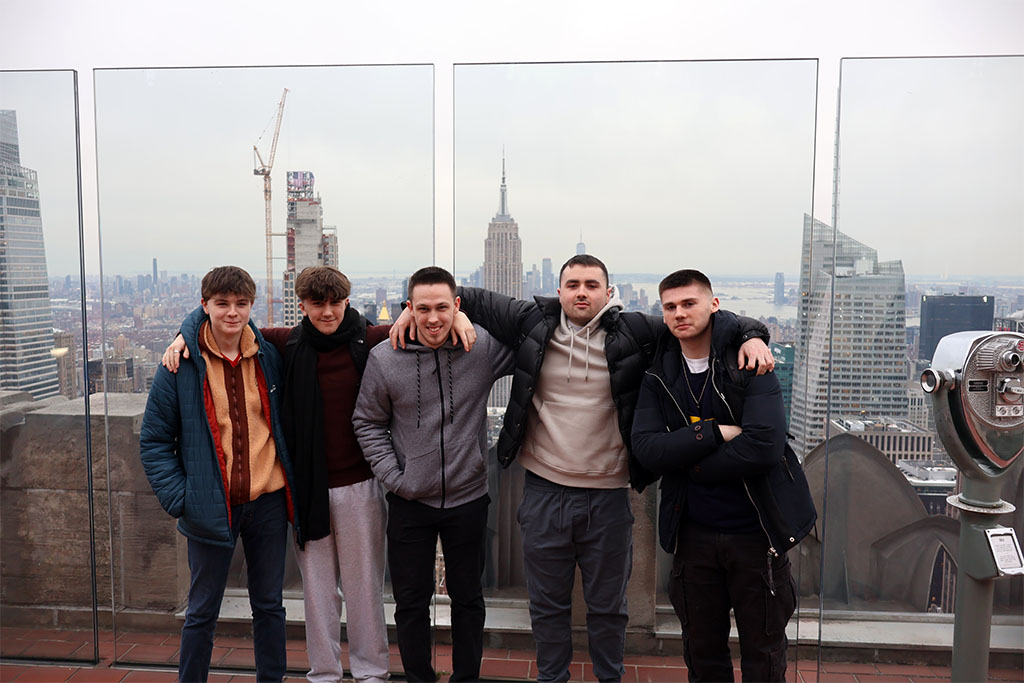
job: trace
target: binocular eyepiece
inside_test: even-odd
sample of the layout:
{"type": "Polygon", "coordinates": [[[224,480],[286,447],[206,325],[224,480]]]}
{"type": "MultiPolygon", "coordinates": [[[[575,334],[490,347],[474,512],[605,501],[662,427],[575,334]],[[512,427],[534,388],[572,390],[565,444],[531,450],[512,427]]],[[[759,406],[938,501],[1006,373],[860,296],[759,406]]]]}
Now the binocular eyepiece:
{"type": "Polygon", "coordinates": [[[928,368],[923,372],[920,380],[922,388],[925,393],[930,394],[944,387],[948,391],[954,389],[957,383],[956,378],[956,372],[948,370],[939,370],[932,368],[928,368]]]}
{"type": "Polygon", "coordinates": [[[957,465],[967,476],[990,477],[1005,471],[1024,451],[1024,335],[1008,332],[960,332],[942,338],[936,348],[932,364],[921,376],[921,389],[932,397],[937,432],[957,465]]]}

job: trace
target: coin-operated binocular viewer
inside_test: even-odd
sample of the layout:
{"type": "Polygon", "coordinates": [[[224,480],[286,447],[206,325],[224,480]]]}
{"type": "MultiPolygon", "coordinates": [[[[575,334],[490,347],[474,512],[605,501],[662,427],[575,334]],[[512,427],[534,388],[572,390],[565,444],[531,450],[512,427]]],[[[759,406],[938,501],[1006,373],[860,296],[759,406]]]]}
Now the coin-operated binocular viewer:
{"type": "Polygon", "coordinates": [[[1015,506],[1000,499],[1002,484],[1010,477],[1019,476],[1024,450],[1024,335],[1007,332],[962,332],[942,337],[937,346],[931,367],[922,374],[921,386],[931,397],[937,433],[962,475],[960,494],[948,497],[947,503],[960,510],[961,528],[959,542],[952,671],[952,681],[987,681],[994,582],[999,577],[1024,573],[1024,556],[1013,528],[997,524],[998,516],[1015,511],[1015,506]]]}

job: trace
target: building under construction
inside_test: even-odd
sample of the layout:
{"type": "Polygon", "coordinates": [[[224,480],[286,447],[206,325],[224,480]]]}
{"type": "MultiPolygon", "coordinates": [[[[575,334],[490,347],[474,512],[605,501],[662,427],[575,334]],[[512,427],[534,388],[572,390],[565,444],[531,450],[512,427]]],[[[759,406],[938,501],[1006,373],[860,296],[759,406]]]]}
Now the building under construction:
{"type": "Polygon", "coordinates": [[[324,230],[320,197],[314,191],[314,174],[309,171],[288,171],[287,179],[286,265],[283,276],[283,306],[282,325],[289,327],[297,325],[302,316],[294,289],[295,278],[305,267],[325,265],[338,267],[338,246],[336,230],[329,228],[324,230]]]}

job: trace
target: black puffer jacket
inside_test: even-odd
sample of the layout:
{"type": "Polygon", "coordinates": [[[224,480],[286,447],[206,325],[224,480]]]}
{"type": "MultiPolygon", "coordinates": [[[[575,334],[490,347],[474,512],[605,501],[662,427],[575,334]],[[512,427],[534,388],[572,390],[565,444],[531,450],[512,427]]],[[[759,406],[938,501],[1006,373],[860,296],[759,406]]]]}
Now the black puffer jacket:
{"type": "Polygon", "coordinates": [[[683,366],[678,342],[666,327],[660,335],[654,360],[642,383],[632,431],[633,452],[645,468],[662,477],[659,522],[660,543],[667,552],[675,551],[677,534],[686,509],[686,480],[709,483],[741,479],[759,518],[773,555],[786,551],[806,535],[816,522],[816,512],[801,465],[787,441],[784,407],[778,378],[773,372],[762,376],[736,368],[735,321],[718,313],[713,314],[712,345],[710,360],[713,419],[691,423],[682,413],[685,400],[675,388],[683,366]],[[716,424],[740,425],[743,433],[730,441],[723,443],[716,424]]]}
{"type": "MultiPolygon", "coordinates": [[[[500,341],[513,349],[516,364],[511,393],[497,447],[497,458],[505,468],[517,457],[525,436],[528,409],[532,401],[547,346],[560,322],[561,305],[557,297],[535,297],[533,301],[511,298],[485,289],[460,287],[461,307],[474,323],[478,323],[500,341]]],[[[636,312],[622,312],[613,308],[602,316],[600,326],[606,331],[605,350],[610,376],[611,394],[617,410],[619,431],[629,453],[630,485],[639,492],[658,477],[643,468],[632,453],[630,437],[634,412],[642,380],[653,356],[658,334],[666,329],[662,319],[636,312]]],[[[768,341],[767,328],[757,320],[739,317],[744,334],[735,340],[739,343],[758,336],[768,341]]],[[[722,311],[722,315],[736,319],[733,314],[722,311]]]]}

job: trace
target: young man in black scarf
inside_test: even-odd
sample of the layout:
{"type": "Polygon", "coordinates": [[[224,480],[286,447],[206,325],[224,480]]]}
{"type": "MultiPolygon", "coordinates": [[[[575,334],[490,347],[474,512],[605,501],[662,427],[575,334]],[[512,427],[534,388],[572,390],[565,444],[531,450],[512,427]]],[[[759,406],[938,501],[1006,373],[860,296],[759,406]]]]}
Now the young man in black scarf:
{"type": "MultiPolygon", "coordinates": [[[[352,416],[369,349],[387,337],[390,325],[371,326],[347,301],[352,286],[346,276],[331,266],[306,267],[295,280],[295,291],[305,317],[296,328],[267,328],[260,331],[284,356],[284,395],[282,415],[287,446],[294,461],[296,513],[301,529],[296,556],[303,579],[307,649],[310,665],[309,680],[341,680],[343,673],[340,658],[341,589],[345,598],[351,674],[355,680],[380,681],[388,679],[388,645],[383,609],[386,508],[383,494],[357,442],[352,425],[352,416]]],[[[454,327],[461,339],[475,336],[468,320],[462,314],[454,327]]],[[[164,355],[165,365],[176,365],[176,340],[164,355]]]]}

